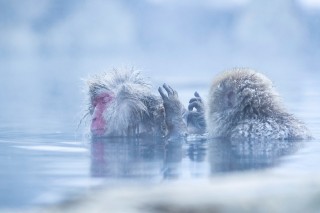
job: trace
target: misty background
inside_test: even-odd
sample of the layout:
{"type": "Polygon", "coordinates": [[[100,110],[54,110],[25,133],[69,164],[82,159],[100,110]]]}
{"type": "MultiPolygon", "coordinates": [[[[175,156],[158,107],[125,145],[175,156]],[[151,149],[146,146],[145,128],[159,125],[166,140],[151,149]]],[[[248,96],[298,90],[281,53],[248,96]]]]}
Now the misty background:
{"type": "Polygon", "coordinates": [[[142,0],[138,1],[124,0],[67,0],[0,0],[0,114],[1,128],[10,131],[24,131],[75,132],[85,109],[85,85],[83,79],[92,74],[110,70],[114,67],[134,67],[143,71],[144,75],[150,77],[156,88],[164,82],[170,83],[180,93],[184,105],[197,89],[205,98],[211,81],[216,74],[226,69],[234,67],[252,67],[264,73],[272,79],[287,105],[293,112],[302,110],[307,121],[319,109],[307,98],[309,94],[318,93],[320,61],[320,0],[211,0],[142,0]]]}

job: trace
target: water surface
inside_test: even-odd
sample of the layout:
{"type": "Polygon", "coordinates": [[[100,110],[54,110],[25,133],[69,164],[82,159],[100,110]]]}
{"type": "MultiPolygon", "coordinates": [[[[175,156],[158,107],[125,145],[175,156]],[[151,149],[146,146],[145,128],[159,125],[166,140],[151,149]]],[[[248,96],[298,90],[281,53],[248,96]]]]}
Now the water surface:
{"type": "MultiPolygon", "coordinates": [[[[209,180],[216,177],[236,176],[250,172],[271,171],[276,174],[316,176],[320,175],[320,165],[316,162],[320,162],[319,124],[318,106],[320,102],[319,95],[314,91],[319,86],[311,81],[306,90],[291,93],[291,89],[299,86],[295,84],[288,84],[288,90],[281,91],[287,101],[286,105],[289,110],[306,122],[315,139],[308,141],[230,141],[213,139],[207,140],[202,137],[190,137],[186,140],[170,144],[160,139],[116,138],[109,138],[91,139],[86,132],[86,121],[81,125],[85,128],[76,129],[80,118],[60,126],[49,121],[36,121],[28,126],[28,121],[18,123],[2,123],[0,130],[0,164],[2,169],[0,173],[0,209],[8,208],[21,209],[59,203],[82,195],[94,189],[103,187],[113,189],[120,187],[136,185],[144,188],[148,186],[160,186],[165,183],[185,182],[197,180],[209,180]]],[[[187,103],[193,88],[183,87],[178,89],[180,97],[183,103],[187,103]]],[[[205,88],[200,89],[200,94],[204,94],[205,88]]],[[[64,113],[57,110],[56,115],[64,113]]]]}

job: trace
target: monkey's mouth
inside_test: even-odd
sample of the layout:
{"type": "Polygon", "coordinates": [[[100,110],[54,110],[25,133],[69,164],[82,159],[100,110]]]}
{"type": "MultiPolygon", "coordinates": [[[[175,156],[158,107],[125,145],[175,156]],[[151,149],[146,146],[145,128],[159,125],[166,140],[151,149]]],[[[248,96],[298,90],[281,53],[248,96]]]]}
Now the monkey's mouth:
{"type": "Polygon", "coordinates": [[[94,118],[93,119],[91,125],[91,133],[95,136],[103,136],[105,134],[106,130],[106,123],[104,119],[100,117],[96,117],[94,118]]]}
{"type": "Polygon", "coordinates": [[[101,128],[91,128],[91,133],[95,136],[99,137],[104,136],[104,135],[106,131],[105,129],[101,128]]]}

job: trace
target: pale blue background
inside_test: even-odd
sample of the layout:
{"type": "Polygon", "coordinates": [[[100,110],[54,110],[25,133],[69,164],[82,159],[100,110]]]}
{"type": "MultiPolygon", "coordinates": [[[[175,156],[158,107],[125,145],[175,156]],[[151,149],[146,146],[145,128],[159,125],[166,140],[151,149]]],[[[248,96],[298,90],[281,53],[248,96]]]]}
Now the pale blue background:
{"type": "Polygon", "coordinates": [[[189,87],[190,94],[182,94],[182,100],[186,102],[193,90],[200,90],[205,97],[211,80],[215,74],[225,69],[237,66],[253,67],[268,75],[274,82],[285,98],[288,90],[284,83],[303,79],[302,85],[319,77],[320,65],[320,2],[315,0],[302,0],[298,1],[288,0],[251,0],[205,0],[201,1],[159,0],[142,0],[138,1],[124,0],[110,1],[86,0],[28,0],[24,1],[12,0],[0,0],[0,99],[0,118],[6,126],[10,125],[33,129],[47,127],[51,130],[64,131],[74,131],[82,114],[84,96],[83,91],[84,83],[80,80],[92,73],[98,73],[116,67],[135,67],[144,71],[145,75],[150,77],[157,87],[165,81],[178,89],[189,87]]]}
{"type": "Polygon", "coordinates": [[[319,177],[319,140],[298,144],[287,142],[283,146],[249,146],[249,152],[241,146],[214,142],[187,144],[180,150],[158,147],[137,145],[133,143],[89,143],[82,137],[86,130],[84,123],[78,130],[77,126],[86,109],[84,79],[91,74],[109,70],[113,67],[135,67],[142,70],[153,81],[155,88],[166,82],[178,90],[181,100],[185,105],[196,89],[205,99],[211,81],[216,74],[223,70],[237,66],[252,67],[264,73],[272,79],[288,110],[306,123],[315,137],[319,139],[320,101],[320,0],[125,0],[67,0],[0,0],[0,168],[0,208],[13,207],[19,208],[46,203],[55,203],[65,199],[71,193],[80,194],[103,181],[115,188],[114,181],[121,185],[136,178],[141,181],[161,183],[168,177],[178,179],[210,178],[220,172],[269,168],[288,175],[306,174],[312,177],[319,177]]]}

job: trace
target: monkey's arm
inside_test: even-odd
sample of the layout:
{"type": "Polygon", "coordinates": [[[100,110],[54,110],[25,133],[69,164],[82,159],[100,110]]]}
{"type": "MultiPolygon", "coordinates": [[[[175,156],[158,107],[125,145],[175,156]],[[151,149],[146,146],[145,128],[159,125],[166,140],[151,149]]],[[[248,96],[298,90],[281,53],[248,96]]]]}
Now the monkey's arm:
{"type": "Polygon", "coordinates": [[[205,110],[204,104],[202,100],[202,99],[198,93],[199,92],[195,92],[194,95],[194,97],[190,99],[188,107],[187,118],[187,124],[188,132],[191,133],[198,134],[202,134],[206,132],[205,110]]]}
{"type": "Polygon", "coordinates": [[[160,86],[158,90],[163,100],[163,104],[165,109],[165,118],[168,130],[168,134],[169,138],[182,137],[186,136],[187,134],[187,129],[186,125],[183,121],[182,115],[183,113],[184,108],[180,101],[178,97],[178,93],[169,86],[167,84],[164,84],[162,89],[160,86]],[[163,89],[163,88],[166,90],[167,94],[166,95],[163,89]]]}

